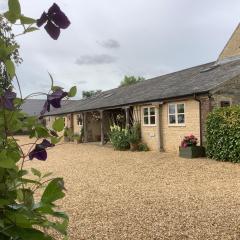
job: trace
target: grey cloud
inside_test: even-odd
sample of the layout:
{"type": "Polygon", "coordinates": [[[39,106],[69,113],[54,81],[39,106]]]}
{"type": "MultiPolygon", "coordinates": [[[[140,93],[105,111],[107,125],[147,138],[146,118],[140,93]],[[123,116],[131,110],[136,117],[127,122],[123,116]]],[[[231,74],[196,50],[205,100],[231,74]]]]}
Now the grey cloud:
{"type": "Polygon", "coordinates": [[[77,65],[95,65],[108,64],[112,63],[116,61],[116,58],[110,55],[104,54],[100,54],[96,55],[84,55],[77,59],[76,62],[77,65]]]}
{"type": "Polygon", "coordinates": [[[105,48],[111,49],[115,49],[120,47],[120,43],[116,40],[112,39],[108,39],[108,40],[100,42],[98,42],[98,44],[105,48]]]}

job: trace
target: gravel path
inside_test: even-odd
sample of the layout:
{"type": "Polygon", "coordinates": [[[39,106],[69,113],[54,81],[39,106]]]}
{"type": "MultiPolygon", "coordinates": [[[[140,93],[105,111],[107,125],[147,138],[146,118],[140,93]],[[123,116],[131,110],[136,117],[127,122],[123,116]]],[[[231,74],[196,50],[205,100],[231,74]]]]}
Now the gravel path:
{"type": "Polygon", "coordinates": [[[240,239],[240,164],[223,163],[205,159],[192,160],[188,159],[182,159],[170,154],[153,152],[143,152],[139,153],[114,151],[110,148],[87,144],[64,144],[49,151],[49,159],[45,162],[33,161],[27,165],[46,171],[53,171],[58,176],[63,176],[68,190],[66,197],[62,203],[62,207],[67,211],[70,217],[69,240],[98,239],[120,240],[125,239],[182,239],[212,239],[240,239]]]}

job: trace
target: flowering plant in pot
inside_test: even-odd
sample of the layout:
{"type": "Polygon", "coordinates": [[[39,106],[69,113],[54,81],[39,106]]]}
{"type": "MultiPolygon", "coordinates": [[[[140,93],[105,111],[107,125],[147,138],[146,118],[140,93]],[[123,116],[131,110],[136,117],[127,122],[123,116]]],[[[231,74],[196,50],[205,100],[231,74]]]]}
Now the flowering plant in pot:
{"type": "Polygon", "coordinates": [[[190,134],[189,136],[185,136],[183,140],[181,142],[181,147],[185,148],[191,146],[196,146],[198,142],[198,140],[194,135],[190,134]]]}
{"type": "Polygon", "coordinates": [[[204,147],[200,146],[197,146],[198,142],[198,139],[192,134],[189,135],[184,137],[184,138],[181,142],[181,144],[179,148],[179,155],[180,157],[189,158],[194,158],[201,157],[205,156],[205,151],[204,147]]]}

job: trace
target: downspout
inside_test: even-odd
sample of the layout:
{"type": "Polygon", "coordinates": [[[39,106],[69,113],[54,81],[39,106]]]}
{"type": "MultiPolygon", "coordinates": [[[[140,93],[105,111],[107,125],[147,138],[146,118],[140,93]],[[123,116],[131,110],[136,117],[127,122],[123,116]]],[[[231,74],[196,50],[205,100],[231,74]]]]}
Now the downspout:
{"type": "Polygon", "coordinates": [[[199,101],[199,117],[200,131],[200,146],[202,146],[202,140],[203,136],[202,131],[202,105],[201,100],[198,99],[195,93],[194,94],[194,101],[195,99],[198,103],[199,101]]]}

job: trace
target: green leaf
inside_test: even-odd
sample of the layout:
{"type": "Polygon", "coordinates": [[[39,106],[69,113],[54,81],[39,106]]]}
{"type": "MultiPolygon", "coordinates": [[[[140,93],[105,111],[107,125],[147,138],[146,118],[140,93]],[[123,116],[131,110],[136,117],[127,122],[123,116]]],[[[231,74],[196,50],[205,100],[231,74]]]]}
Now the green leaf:
{"type": "Polygon", "coordinates": [[[51,89],[53,92],[59,90],[60,89],[64,89],[62,87],[58,86],[52,86],[51,89]]]}
{"type": "Polygon", "coordinates": [[[64,182],[62,178],[55,178],[48,184],[42,196],[41,201],[41,202],[46,203],[51,203],[55,201],[64,197],[65,195],[64,191],[63,193],[64,187],[64,182]]]}
{"type": "Polygon", "coordinates": [[[28,28],[23,32],[26,33],[31,32],[39,30],[38,28],[34,27],[30,27],[28,28]]]}
{"type": "Polygon", "coordinates": [[[14,63],[10,60],[7,60],[4,62],[8,73],[11,79],[12,78],[13,78],[15,74],[15,67],[14,63]]]}
{"type": "Polygon", "coordinates": [[[28,171],[24,169],[25,170],[21,170],[18,172],[18,176],[21,177],[28,174],[28,171]]]}
{"type": "Polygon", "coordinates": [[[21,156],[19,152],[18,151],[9,149],[6,154],[8,159],[14,161],[14,162],[18,162],[20,160],[21,156]]]}
{"type": "Polygon", "coordinates": [[[18,16],[13,12],[8,11],[4,13],[5,18],[8,20],[12,23],[14,24],[17,20],[18,18],[18,16]]]}
{"type": "Polygon", "coordinates": [[[20,4],[18,0],[8,0],[8,3],[9,11],[19,17],[21,14],[21,8],[20,4]]]}
{"type": "Polygon", "coordinates": [[[6,51],[7,49],[6,53],[9,55],[13,52],[18,48],[18,45],[16,44],[12,45],[7,46],[6,51]]]}
{"type": "Polygon", "coordinates": [[[44,174],[43,174],[42,178],[45,178],[50,176],[54,173],[50,172],[49,172],[44,174]]]}
{"type": "Polygon", "coordinates": [[[64,118],[59,118],[55,120],[52,126],[52,127],[55,131],[60,132],[64,129],[64,118]]]}
{"type": "Polygon", "coordinates": [[[0,199],[0,207],[2,207],[10,204],[10,203],[9,199],[0,199]]]}
{"type": "Polygon", "coordinates": [[[49,136],[48,130],[43,126],[39,125],[35,127],[35,137],[40,138],[45,138],[49,136]]]}
{"type": "Polygon", "coordinates": [[[33,240],[53,240],[53,238],[48,235],[47,235],[39,230],[33,228],[29,228],[13,227],[15,228],[10,228],[5,231],[8,234],[13,237],[14,237],[13,239],[33,240]]]}
{"type": "Polygon", "coordinates": [[[24,16],[23,14],[20,18],[21,24],[32,24],[36,22],[36,20],[32,18],[24,16]]]}
{"type": "Polygon", "coordinates": [[[41,172],[34,168],[31,168],[31,173],[32,171],[33,175],[38,176],[40,179],[41,175],[41,172]]]}
{"type": "Polygon", "coordinates": [[[73,86],[68,93],[69,98],[70,97],[74,97],[76,95],[77,91],[77,90],[76,86],[73,86]]]}
{"type": "Polygon", "coordinates": [[[51,139],[51,143],[54,144],[56,144],[60,142],[61,139],[57,137],[53,137],[52,135],[51,139]]]}
{"type": "Polygon", "coordinates": [[[9,159],[7,156],[7,152],[6,150],[2,150],[0,153],[0,167],[5,168],[10,168],[8,169],[15,168],[16,164],[15,166],[15,161],[13,159],[9,159]]]}
{"type": "Polygon", "coordinates": [[[65,219],[62,223],[57,222],[55,223],[51,223],[51,226],[56,230],[64,235],[68,235],[67,234],[68,220],[65,219]]]}

